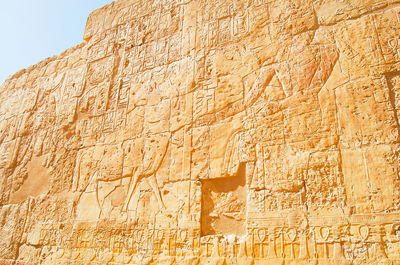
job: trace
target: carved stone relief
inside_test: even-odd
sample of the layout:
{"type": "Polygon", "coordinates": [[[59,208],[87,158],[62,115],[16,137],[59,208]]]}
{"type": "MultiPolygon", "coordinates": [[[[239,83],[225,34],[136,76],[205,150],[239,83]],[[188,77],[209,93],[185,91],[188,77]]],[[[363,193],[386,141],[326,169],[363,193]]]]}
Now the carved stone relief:
{"type": "Polygon", "coordinates": [[[329,1],[296,0],[292,1],[246,0],[190,1],[141,1],[119,0],[93,12],[88,18],[83,43],[15,74],[0,87],[0,238],[0,264],[354,264],[395,264],[399,263],[400,235],[399,123],[400,97],[400,16],[399,1],[329,1]]]}

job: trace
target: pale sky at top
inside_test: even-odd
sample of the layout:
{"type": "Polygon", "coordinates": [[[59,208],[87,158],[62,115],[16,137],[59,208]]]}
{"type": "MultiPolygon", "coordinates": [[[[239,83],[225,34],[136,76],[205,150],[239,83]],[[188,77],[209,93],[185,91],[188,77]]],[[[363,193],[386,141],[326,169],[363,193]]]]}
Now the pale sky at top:
{"type": "Polygon", "coordinates": [[[112,2],[112,0],[0,0],[0,37],[0,85],[9,76],[20,70],[28,67],[39,62],[44,59],[58,54],[69,48],[83,42],[83,33],[88,15],[94,10],[107,4],[112,2]]]}

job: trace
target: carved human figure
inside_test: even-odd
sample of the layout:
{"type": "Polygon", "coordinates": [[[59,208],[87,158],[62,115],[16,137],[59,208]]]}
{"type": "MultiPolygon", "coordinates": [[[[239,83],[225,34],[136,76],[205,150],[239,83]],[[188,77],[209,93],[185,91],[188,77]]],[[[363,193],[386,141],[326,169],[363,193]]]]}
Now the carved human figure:
{"type": "Polygon", "coordinates": [[[131,179],[128,188],[127,196],[123,207],[123,211],[127,211],[132,198],[140,181],[144,178],[151,187],[158,202],[160,210],[164,210],[165,207],[157,178],[157,174],[164,160],[171,142],[172,135],[186,125],[184,118],[180,125],[174,127],[170,126],[171,109],[175,104],[178,99],[178,95],[168,95],[169,91],[162,90],[159,85],[154,83],[145,90],[138,89],[134,94],[133,101],[134,107],[144,107],[144,117],[143,132],[138,141],[143,143],[133,145],[129,155],[141,154],[139,159],[139,163],[135,163],[129,171],[124,172],[124,177],[130,177],[131,179]]]}
{"type": "MultiPolygon", "coordinates": [[[[284,43],[272,59],[265,61],[259,71],[258,76],[252,85],[244,84],[245,94],[239,115],[245,115],[243,128],[234,133],[228,141],[222,172],[231,176],[237,174],[240,163],[247,163],[248,186],[252,183],[256,176],[263,178],[268,170],[265,166],[265,161],[269,156],[268,149],[264,148],[263,143],[270,135],[271,125],[266,118],[288,108],[288,104],[294,104],[299,99],[304,98],[306,93],[309,97],[318,98],[318,94],[327,81],[338,59],[338,53],[334,44],[324,36],[315,31],[311,31],[292,37],[287,36],[280,40],[284,43]]],[[[285,178],[277,181],[264,179],[257,182],[267,182],[261,184],[261,188],[266,187],[272,191],[282,191],[297,192],[304,184],[303,180],[294,179],[289,181],[285,178]]],[[[313,133],[307,124],[298,124],[298,130],[306,134],[313,133]]],[[[281,125],[282,130],[286,131],[285,125],[281,125]]],[[[286,133],[279,130],[278,134],[286,133]]],[[[285,143],[289,147],[290,143],[285,143]]]]}
{"type": "Polygon", "coordinates": [[[155,195],[161,209],[165,208],[160,189],[158,184],[156,175],[166,154],[169,143],[170,136],[168,132],[163,135],[157,135],[159,136],[150,135],[144,139],[144,144],[142,150],[138,145],[133,147],[130,152],[142,152],[142,163],[133,167],[132,166],[132,170],[122,177],[127,177],[131,178],[128,186],[128,190],[126,199],[123,207],[123,211],[127,211],[131,200],[133,195],[136,190],[137,186],[142,179],[146,179],[147,182],[151,187],[155,195]]]}
{"type": "Polygon", "coordinates": [[[134,111],[137,108],[144,110],[143,129],[140,133],[133,135],[131,139],[126,140],[118,145],[101,148],[91,151],[89,156],[85,151],[79,157],[77,162],[76,175],[73,185],[73,190],[79,192],[78,202],[91,184],[94,189],[98,206],[100,210],[100,217],[104,211],[105,201],[109,198],[116,192],[121,192],[121,188],[125,189],[126,195],[122,204],[122,211],[128,211],[132,199],[138,187],[139,183],[143,180],[150,186],[161,210],[165,210],[165,207],[160,188],[161,182],[157,179],[157,175],[167,153],[168,148],[173,142],[171,138],[174,133],[187,125],[187,121],[183,118],[181,123],[176,123],[174,127],[170,125],[171,107],[174,107],[179,95],[168,96],[154,85],[144,89],[141,87],[137,87],[131,98],[132,104],[130,111],[134,111]],[[83,163],[90,163],[87,165],[80,165],[83,163]],[[105,188],[110,185],[114,188],[105,188]]]}

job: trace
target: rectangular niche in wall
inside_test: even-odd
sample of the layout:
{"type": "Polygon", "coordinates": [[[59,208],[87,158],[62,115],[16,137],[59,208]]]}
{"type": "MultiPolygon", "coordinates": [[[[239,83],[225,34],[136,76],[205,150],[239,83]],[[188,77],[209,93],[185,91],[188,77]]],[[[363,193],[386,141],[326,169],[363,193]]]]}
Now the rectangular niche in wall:
{"type": "Polygon", "coordinates": [[[203,180],[202,181],[202,198],[201,221],[201,232],[203,236],[210,235],[235,235],[240,236],[246,234],[246,211],[247,199],[246,176],[246,167],[244,163],[240,165],[237,175],[233,177],[203,180]]]}

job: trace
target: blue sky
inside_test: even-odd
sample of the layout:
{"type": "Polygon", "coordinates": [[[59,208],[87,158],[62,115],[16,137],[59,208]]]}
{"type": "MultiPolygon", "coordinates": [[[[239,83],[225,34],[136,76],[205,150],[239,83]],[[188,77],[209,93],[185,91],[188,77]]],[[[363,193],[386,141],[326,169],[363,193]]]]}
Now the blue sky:
{"type": "Polygon", "coordinates": [[[112,2],[112,0],[1,0],[0,11],[0,85],[9,76],[22,69],[39,62],[44,59],[58,54],[65,50],[82,42],[83,40],[83,33],[87,18],[91,11],[112,2]]]}

